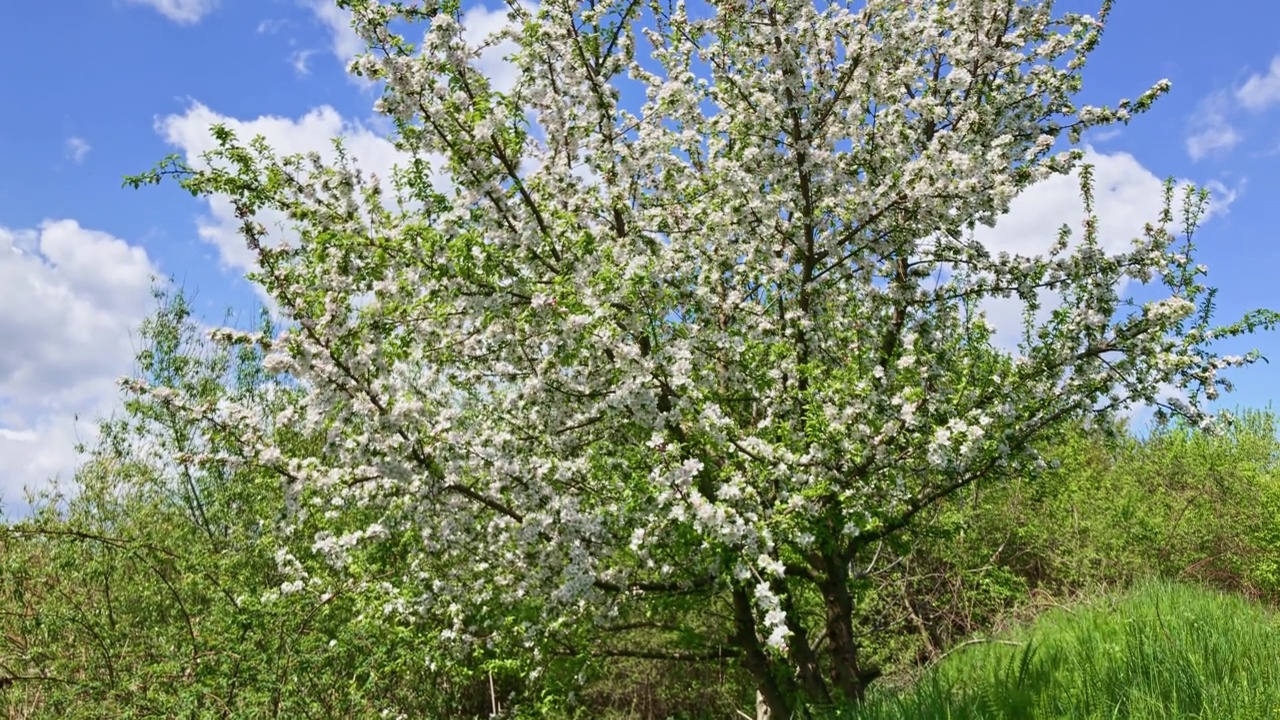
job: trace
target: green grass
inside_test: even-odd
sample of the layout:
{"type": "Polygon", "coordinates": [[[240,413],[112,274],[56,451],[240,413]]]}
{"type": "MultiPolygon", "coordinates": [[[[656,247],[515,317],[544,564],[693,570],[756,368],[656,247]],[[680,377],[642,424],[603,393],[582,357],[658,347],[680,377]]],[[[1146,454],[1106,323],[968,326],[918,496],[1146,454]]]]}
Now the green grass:
{"type": "Polygon", "coordinates": [[[863,708],[839,716],[849,720],[1082,719],[1106,718],[1143,719],[1200,718],[1218,720],[1280,718],[1280,625],[1272,613],[1239,597],[1163,582],[1146,584],[1120,598],[1083,607],[1071,612],[1053,610],[1022,631],[1001,637],[999,642],[965,646],[954,652],[907,690],[877,692],[863,708]]]}

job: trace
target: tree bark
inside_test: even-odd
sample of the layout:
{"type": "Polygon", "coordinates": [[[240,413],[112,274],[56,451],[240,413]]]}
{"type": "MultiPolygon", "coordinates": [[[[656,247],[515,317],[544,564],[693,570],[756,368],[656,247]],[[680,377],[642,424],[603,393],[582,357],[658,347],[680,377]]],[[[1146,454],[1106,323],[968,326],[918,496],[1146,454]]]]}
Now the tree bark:
{"type": "Polygon", "coordinates": [[[782,608],[787,616],[787,624],[792,633],[788,646],[788,655],[793,664],[802,689],[810,702],[826,705],[831,704],[831,698],[827,684],[823,676],[820,664],[809,638],[808,632],[791,596],[781,582],[774,582],[774,591],[781,598],[782,608]]]}
{"type": "Polygon", "coordinates": [[[827,558],[826,577],[820,586],[825,606],[825,626],[831,663],[832,684],[845,702],[860,703],[865,695],[866,684],[878,673],[864,671],[859,667],[858,646],[852,627],[853,603],[849,585],[849,575],[848,564],[834,558],[827,558]]]}
{"type": "Polygon", "coordinates": [[[789,720],[793,714],[792,703],[797,699],[794,684],[786,681],[787,676],[777,672],[776,663],[764,652],[756,632],[756,624],[750,595],[743,585],[735,584],[732,590],[732,596],[735,625],[734,644],[743,650],[742,664],[755,681],[757,692],[757,720],[789,720]]]}

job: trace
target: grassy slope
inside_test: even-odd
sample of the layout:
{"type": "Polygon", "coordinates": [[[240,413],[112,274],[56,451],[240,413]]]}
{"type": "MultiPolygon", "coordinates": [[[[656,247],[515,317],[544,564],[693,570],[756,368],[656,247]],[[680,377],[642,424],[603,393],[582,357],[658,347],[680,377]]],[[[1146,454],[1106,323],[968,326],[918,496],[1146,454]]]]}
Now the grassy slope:
{"type": "Polygon", "coordinates": [[[1238,597],[1184,585],[1151,582],[1116,600],[1101,602],[1070,612],[1052,611],[1030,625],[995,642],[961,647],[904,694],[878,696],[864,710],[844,716],[861,720],[1001,719],[1118,718],[1132,719],[1195,718],[1226,720],[1280,717],[1280,623],[1271,613],[1238,597]]]}

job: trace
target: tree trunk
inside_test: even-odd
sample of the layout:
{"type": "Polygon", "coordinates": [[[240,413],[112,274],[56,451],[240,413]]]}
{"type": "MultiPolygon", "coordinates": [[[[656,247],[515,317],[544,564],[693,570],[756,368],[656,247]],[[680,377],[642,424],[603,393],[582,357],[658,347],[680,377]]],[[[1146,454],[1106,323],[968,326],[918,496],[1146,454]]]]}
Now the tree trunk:
{"type": "Polygon", "coordinates": [[[774,582],[774,591],[780,598],[782,609],[786,613],[788,626],[792,633],[788,646],[788,655],[800,688],[805,692],[807,701],[823,705],[831,704],[831,697],[817,655],[813,649],[807,630],[788,589],[780,582],[774,582]]]}
{"type": "Polygon", "coordinates": [[[820,585],[825,607],[825,624],[831,663],[832,684],[845,702],[857,703],[862,701],[867,684],[879,673],[874,671],[866,672],[859,666],[858,645],[852,626],[853,602],[849,587],[848,564],[830,558],[827,569],[827,580],[820,585]]]}
{"type": "Polygon", "coordinates": [[[755,619],[750,595],[743,586],[735,584],[732,591],[735,626],[734,644],[743,650],[742,664],[752,677],[757,689],[757,720],[790,720],[793,714],[792,704],[797,696],[793,683],[785,682],[789,676],[776,671],[776,664],[764,651],[757,636],[755,619]]]}

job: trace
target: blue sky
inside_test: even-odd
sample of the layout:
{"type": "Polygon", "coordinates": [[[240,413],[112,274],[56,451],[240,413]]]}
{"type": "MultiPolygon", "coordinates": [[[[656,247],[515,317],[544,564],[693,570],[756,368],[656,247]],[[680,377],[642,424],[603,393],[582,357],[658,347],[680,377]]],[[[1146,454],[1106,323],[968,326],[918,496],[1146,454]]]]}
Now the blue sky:
{"type": "MultiPolygon", "coordinates": [[[[134,347],[130,332],[150,308],[149,275],[171,276],[197,294],[196,306],[214,322],[228,306],[252,308],[257,296],[240,278],[246,258],[223,206],[193,199],[172,185],[139,191],[121,189],[121,176],[147,169],[169,152],[192,154],[208,147],[207,126],[229,121],[247,135],[261,132],[284,151],[323,149],[333,134],[349,135],[354,154],[370,169],[388,168],[395,156],[371,110],[375,91],[345,76],[345,61],[361,49],[340,11],[324,0],[66,0],[12,4],[0,32],[0,219],[0,493],[11,503],[22,486],[74,468],[73,441],[91,437],[93,415],[110,411],[117,400],[113,379],[129,371],[134,347]]],[[[1210,6],[1189,0],[1118,0],[1107,34],[1086,71],[1086,102],[1108,102],[1137,95],[1162,77],[1173,81],[1173,93],[1126,129],[1089,138],[1097,163],[1103,231],[1120,248],[1153,213],[1153,190],[1166,175],[1212,186],[1220,199],[1200,234],[1201,256],[1220,290],[1220,318],[1232,318],[1247,308],[1280,304],[1277,281],[1280,169],[1280,5],[1268,0],[1235,0],[1210,6]]],[[[993,245],[1025,249],[1079,216],[1070,179],[1030,192],[988,238],[993,245]]],[[[1227,403],[1263,406],[1280,395],[1280,374],[1264,365],[1234,374],[1240,390],[1227,403]]],[[[469,5],[469,27],[495,29],[504,13],[497,0],[469,5]]],[[[1250,342],[1280,362],[1280,336],[1250,342]]]]}

